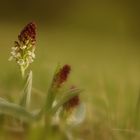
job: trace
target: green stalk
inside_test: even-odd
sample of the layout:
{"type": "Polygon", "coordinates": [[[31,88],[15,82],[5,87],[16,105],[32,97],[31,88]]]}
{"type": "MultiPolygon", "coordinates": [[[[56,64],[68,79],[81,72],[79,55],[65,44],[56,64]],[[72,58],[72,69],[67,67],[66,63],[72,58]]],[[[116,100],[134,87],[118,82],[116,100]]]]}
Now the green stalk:
{"type": "Polygon", "coordinates": [[[25,75],[25,70],[23,66],[20,66],[21,73],[23,80],[25,75]]]}
{"type": "Polygon", "coordinates": [[[29,74],[28,74],[26,79],[24,80],[26,80],[25,83],[24,89],[23,92],[22,97],[20,101],[20,105],[26,108],[27,110],[29,108],[31,96],[32,84],[32,71],[30,71],[29,74]]]}

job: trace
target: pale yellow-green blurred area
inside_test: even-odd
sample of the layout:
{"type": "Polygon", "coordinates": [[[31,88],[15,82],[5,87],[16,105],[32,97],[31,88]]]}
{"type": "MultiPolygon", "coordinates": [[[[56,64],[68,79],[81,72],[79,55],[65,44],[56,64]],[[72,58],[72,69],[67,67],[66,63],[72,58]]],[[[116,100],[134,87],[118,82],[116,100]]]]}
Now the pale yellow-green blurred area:
{"type": "MultiPolygon", "coordinates": [[[[130,120],[136,103],[140,86],[140,17],[139,19],[140,11],[140,2],[136,1],[118,0],[107,1],[101,0],[58,0],[23,0],[25,1],[14,0],[10,1],[6,0],[0,0],[0,90],[1,94],[10,94],[15,95],[14,93],[20,90],[20,74],[18,68],[14,62],[8,62],[8,58],[10,55],[10,50],[13,45],[15,40],[17,40],[17,36],[24,25],[31,21],[35,21],[38,27],[38,31],[36,53],[36,60],[32,65],[32,69],[34,74],[33,85],[42,91],[46,91],[54,70],[58,63],[64,64],[67,63],[72,66],[72,71],[70,79],[71,83],[85,90],[85,92],[81,95],[83,100],[87,105],[87,122],[85,126],[90,129],[87,133],[87,135],[91,135],[91,140],[93,135],[89,132],[95,127],[94,121],[100,122],[100,110],[103,114],[102,109],[106,104],[111,115],[110,119],[115,120],[114,126],[125,125],[129,127],[130,120]]],[[[105,138],[108,135],[103,134],[105,138]]]]}

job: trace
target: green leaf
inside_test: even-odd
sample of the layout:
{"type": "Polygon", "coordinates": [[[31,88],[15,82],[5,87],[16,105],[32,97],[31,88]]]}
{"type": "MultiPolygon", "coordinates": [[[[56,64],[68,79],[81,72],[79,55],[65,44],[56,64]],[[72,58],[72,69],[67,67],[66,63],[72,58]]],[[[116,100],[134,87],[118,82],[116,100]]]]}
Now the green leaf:
{"type": "Polygon", "coordinates": [[[45,108],[44,108],[46,112],[49,112],[51,110],[52,106],[55,96],[55,90],[54,92],[51,88],[48,92],[48,94],[47,98],[45,102],[45,108]]]}
{"type": "Polygon", "coordinates": [[[48,95],[47,95],[45,103],[45,107],[44,108],[46,112],[49,112],[51,110],[52,106],[54,100],[56,95],[57,89],[54,89],[54,87],[52,87],[53,81],[56,74],[59,70],[60,69],[60,65],[59,64],[56,68],[56,69],[53,75],[50,87],[48,91],[48,95]]]}
{"type": "Polygon", "coordinates": [[[71,99],[76,96],[83,91],[79,89],[72,89],[68,91],[65,93],[65,94],[58,102],[52,109],[51,111],[52,113],[56,113],[56,112],[60,107],[71,99]]]}
{"type": "Polygon", "coordinates": [[[34,119],[34,115],[25,110],[24,108],[16,104],[5,101],[0,101],[0,113],[3,114],[9,115],[14,117],[18,119],[20,119],[24,121],[33,121],[34,119]]]}
{"type": "Polygon", "coordinates": [[[30,104],[31,93],[32,87],[32,71],[30,71],[28,75],[26,80],[24,89],[22,97],[20,101],[20,105],[26,108],[28,108],[30,104]]]}

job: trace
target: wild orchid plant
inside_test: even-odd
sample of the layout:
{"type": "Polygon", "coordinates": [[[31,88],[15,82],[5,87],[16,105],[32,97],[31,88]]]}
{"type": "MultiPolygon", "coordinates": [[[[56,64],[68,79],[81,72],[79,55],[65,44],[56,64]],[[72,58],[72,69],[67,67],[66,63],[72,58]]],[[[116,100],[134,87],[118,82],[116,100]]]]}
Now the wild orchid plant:
{"type": "MultiPolygon", "coordinates": [[[[2,98],[0,98],[0,113],[4,115],[4,116],[8,116],[15,119],[10,119],[18,122],[20,126],[24,129],[23,130],[27,129],[27,126],[29,126],[37,122],[44,121],[43,126],[46,128],[50,127],[55,124],[59,125],[64,124],[63,126],[67,126],[63,129],[66,133],[68,132],[66,128],[70,126],[74,126],[82,122],[84,118],[85,114],[85,109],[84,105],[80,100],[79,95],[82,91],[82,90],[75,87],[71,87],[66,91],[62,91],[64,92],[60,94],[60,90],[63,86],[63,84],[67,81],[71,68],[69,65],[59,66],[56,70],[53,77],[48,92],[44,95],[46,96],[44,100],[43,99],[44,105],[38,110],[30,110],[31,99],[32,87],[32,72],[29,68],[30,64],[34,61],[35,57],[36,39],[36,24],[32,22],[28,24],[27,24],[18,36],[18,41],[15,41],[15,45],[12,48],[11,55],[9,59],[11,62],[11,60],[15,60],[19,67],[21,71],[21,75],[25,83],[23,92],[19,101],[19,104],[13,103],[2,98]]],[[[68,138],[71,138],[68,133],[68,138]]]]}

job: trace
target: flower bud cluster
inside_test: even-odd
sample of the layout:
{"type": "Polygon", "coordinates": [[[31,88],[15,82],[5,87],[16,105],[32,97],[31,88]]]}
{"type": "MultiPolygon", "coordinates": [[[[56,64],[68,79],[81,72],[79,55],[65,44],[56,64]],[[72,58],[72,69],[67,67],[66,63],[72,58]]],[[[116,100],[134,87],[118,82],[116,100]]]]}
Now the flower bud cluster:
{"type": "Polygon", "coordinates": [[[61,68],[59,70],[55,75],[53,81],[53,87],[60,88],[58,87],[62,87],[61,86],[67,79],[70,72],[71,68],[70,66],[66,64],[67,65],[65,65],[61,68]]]}
{"type": "Polygon", "coordinates": [[[29,65],[29,64],[33,62],[35,58],[35,52],[34,54],[35,49],[36,35],[36,27],[35,23],[30,22],[32,23],[27,24],[24,28],[20,33],[18,36],[18,41],[15,41],[15,44],[13,48],[12,46],[11,57],[10,56],[9,60],[15,59],[15,60],[19,66],[23,67],[25,70],[29,65]]]}

